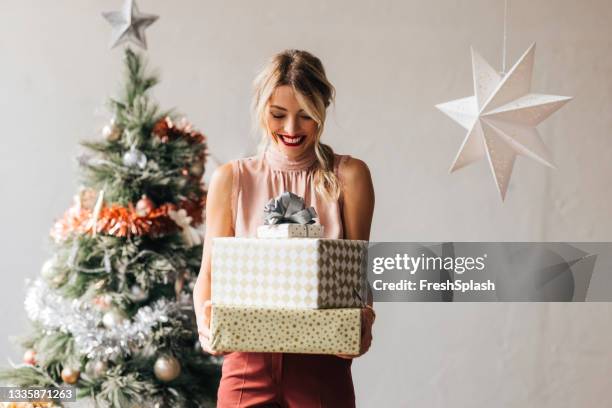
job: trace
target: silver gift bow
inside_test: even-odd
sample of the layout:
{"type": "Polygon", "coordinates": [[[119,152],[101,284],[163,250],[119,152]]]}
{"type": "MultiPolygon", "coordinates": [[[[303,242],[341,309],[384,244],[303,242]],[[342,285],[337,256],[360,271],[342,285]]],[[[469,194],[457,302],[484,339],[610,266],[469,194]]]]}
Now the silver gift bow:
{"type": "Polygon", "coordinates": [[[290,192],[284,192],[277,197],[270,200],[266,205],[264,209],[264,224],[271,225],[285,223],[310,224],[314,223],[317,216],[314,207],[305,208],[304,200],[300,197],[290,192]]]}

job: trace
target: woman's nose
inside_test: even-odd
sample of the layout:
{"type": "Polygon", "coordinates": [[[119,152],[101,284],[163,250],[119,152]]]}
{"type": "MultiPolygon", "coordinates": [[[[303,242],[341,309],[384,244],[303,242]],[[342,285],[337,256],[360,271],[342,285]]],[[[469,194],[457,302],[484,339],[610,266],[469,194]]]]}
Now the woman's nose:
{"type": "Polygon", "coordinates": [[[285,132],[290,135],[294,135],[297,131],[298,129],[298,125],[297,121],[293,118],[288,118],[286,122],[285,123],[285,132]]]}

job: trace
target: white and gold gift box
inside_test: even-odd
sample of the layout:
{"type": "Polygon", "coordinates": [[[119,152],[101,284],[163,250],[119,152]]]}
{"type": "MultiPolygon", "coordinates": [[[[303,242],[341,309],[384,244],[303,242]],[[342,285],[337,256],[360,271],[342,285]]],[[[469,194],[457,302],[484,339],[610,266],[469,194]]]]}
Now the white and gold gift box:
{"type": "Polygon", "coordinates": [[[324,227],[320,224],[307,224],[285,223],[280,224],[266,225],[262,225],[257,228],[257,238],[319,238],[323,236],[324,227]]]}
{"type": "Polygon", "coordinates": [[[326,308],[343,308],[362,307],[367,293],[366,269],[367,265],[367,241],[354,240],[297,238],[287,239],[269,239],[224,237],[214,239],[212,251],[212,304],[258,307],[303,308],[321,309],[326,308]]]}
{"type": "Polygon", "coordinates": [[[256,308],[224,305],[213,305],[211,321],[211,347],[213,351],[226,352],[236,351],[251,352],[272,352],[326,354],[341,354],[358,355],[360,350],[361,310],[356,308],[327,309],[321,310],[303,309],[256,308]]]}

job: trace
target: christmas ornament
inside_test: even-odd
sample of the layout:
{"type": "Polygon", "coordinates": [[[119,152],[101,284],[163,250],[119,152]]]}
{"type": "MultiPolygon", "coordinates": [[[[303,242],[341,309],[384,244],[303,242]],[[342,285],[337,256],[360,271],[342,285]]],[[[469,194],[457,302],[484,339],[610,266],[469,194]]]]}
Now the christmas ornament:
{"type": "Polygon", "coordinates": [[[141,302],[147,299],[148,297],[148,293],[142,289],[139,285],[134,285],[130,287],[130,299],[136,302],[141,302]]]}
{"type": "Polygon", "coordinates": [[[122,132],[121,128],[116,125],[115,122],[114,118],[112,118],[110,124],[105,125],[102,130],[102,133],[103,137],[109,141],[114,141],[118,140],[121,136],[122,132]]]}
{"type": "Polygon", "coordinates": [[[108,364],[104,361],[100,360],[89,360],[85,367],[85,373],[89,376],[95,379],[100,377],[105,374],[108,368],[108,364]]]}
{"type": "Polygon", "coordinates": [[[133,145],[132,145],[128,151],[124,154],[123,159],[123,163],[126,167],[130,167],[144,169],[147,163],[147,158],[145,154],[139,150],[133,145]]]}
{"type": "Polygon", "coordinates": [[[202,244],[202,239],[199,233],[199,231],[191,226],[192,221],[192,217],[188,216],[186,209],[181,209],[177,211],[171,209],[168,213],[169,217],[181,228],[182,232],[182,236],[184,241],[188,246],[193,246],[202,244]]]}
{"type": "Polygon", "coordinates": [[[102,320],[103,325],[108,329],[112,329],[122,324],[127,318],[126,313],[119,309],[113,309],[104,313],[102,320]]]}
{"type": "Polygon", "coordinates": [[[139,349],[152,334],[153,328],[172,319],[176,319],[182,308],[192,308],[192,299],[178,299],[184,303],[170,301],[164,298],[159,299],[150,305],[139,308],[135,315],[129,320],[120,325],[113,328],[100,327],[99,323],[103,318],[103,313],[89,302],[64,298],[51,289],[42,279],[37,279],[31,284],[26,296],[25,309],[29,318],[39,323],[47,330],[57,330],[71,334],[75,342],[76,349],[90,359],[114,359],[131,353],[131,348],[139,349]]]}
{"type": "Polygon", "coordinates": [[[68,384],[75,384],[77,381],[80,375],[80,371],[76,369],[69,367],[64,367],[61,372],[61,377],[64,382],[68,384]]]}
{"type": "Polygon", "coordinates": [[[25,364],[32,365],[36,365],[36,351],[33,349],[27,349],[24,354],[23,357],[23,361],[25,364]]]}
{"type": "Polygon", "coordinates": [[[468,132],[451,167],[450,173],[485,157],[487,158],[502,200],[504,200],[516,156],[523,155],[534,159],[547,166],[554,167],[549,154],[535,127],[572,98],[563,96],[536,94],[530,92],[535,50],[534,43],[519,59],[507,74],[499,74],[476,52],[472,49],[472,63],[475,95],[441,104],[435,106],[465,128],[468,132]]]}
{"type": "Polygon", "coordinates": [[[151,14],[140,13],[135,0],[125,0],[121,11],[115,11],[102,13],[103,17],[111,24],[113,30],[112,34],[111,49],[127,41],[130,41],[144,49],[147,48],[145,33],[145,29],[157,20],[158,16],[151,14]]]}
{"type": "Polygon", "coordinates": [[[181,366],[179,362],[175,357],[171,356],[160,356],[156,361],[154,365],[154,373],[157,378],[161,381],[165,382],[169,382],[177,378],[180,374],[181,370],[181,366]]]}
{"type": "Polygon", "coordinates": [[[193,176],[197,178],[199,178],[203,176],[205,170],[204,165],[204,163],[200,161],[197,162],[192,164],[189,169],[189,173],[193,176]]]}
{"type": "Polygon", "coordinates": [[[154,126],[152,133],[164,143],[178,139],[182,139],[191,144],[200,144],[205,143],[206,139],[204,135],[198,131],[193,129],[193,126],[184,118],[181,119],[178,124],[174,124],[171,118],[166,116],[158,121],[154,126]]]}
{"type": "Polygon", "coordinates": [[[56,263],[57,261],[55,256],[44,262],[41,268],[41,276],[46,279],[50,280],[55,276],[56,272],[56,263]]]}
{"type": "Polygon", "coordinates": [[[77,196],[78,204],[81,208],[92,210],[94,208],[98,195],[98,193],[94,189],[90,188],[81,188],[77,196]]]}
{"type": "MultiPolygon", "coordinates": [[[[101,207],[95,228],[96,232],[120,237],[151,235],[152,236],[175,232],[179,227],[169,216],[167,211],[181,209],[185,209],[193,224],[198,225],[202,223],[205,200],[203,195],[201,198],[195,198],[181,201],[178,206],[171,203],[163,204],[154,209],[145,217],[140,217],[132,206],[124,207],[116,204],[101,207]]],[[[91,222],[92,214],[90,210],[80,209],[75,205],[65,212],[63,218],[57,221],[51,231],[51,235],[58,244],[73,234],[94,233],[91,222]]]]}
{"type": "Polygon", "coordinates": [[[153,202],[146,195],[142,195],[141,199],[137,202],[136,207],[136,214],[141,217],[146,217],[154,208],[155,207],[153,202]]]}
{"type": "Polygon", "coordinates": [[[51,283],[57,287],[58,287],[62,286],[66,279],[66,276],[62,274],[54,276],[51,280],[51,283]]]}

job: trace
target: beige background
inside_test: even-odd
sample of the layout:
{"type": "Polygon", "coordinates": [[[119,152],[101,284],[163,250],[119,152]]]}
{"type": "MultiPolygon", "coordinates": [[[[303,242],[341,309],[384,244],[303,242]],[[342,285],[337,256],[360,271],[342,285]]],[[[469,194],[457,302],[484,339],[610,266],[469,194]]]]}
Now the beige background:
{"type": "MultiPolygon", "coordinates": [[[[209,136],[210,150],[220,162],[252,153],[256,141],[249,137],[250,82],[261,65],[273,53],[288,47],[308,49],[321,57],[339,94],[324,137],[339,153],[348,153],[366,161],[372,170],[377,198],[372,240],[435,241],[448,240],[611,241],[612,155],[612,7],[607,0],[510,0],[509,62],[513,62],[535,40],[537,45],[533,91],[577,97],[539,127],[559,169],[553,171],[525,158],[518,159],[505,204],[501,203],[484,161],[451,175],[446,173],[465,133],[459,126],[433,108],[434,104],[472,94],[469,45],[474,45],[494,66],[501,66],[503,0],[380,1],[147,1],[139,2],[142,10],[162,15],[148,31],[151,65],[159,68],[163,81],[155,92],[164,107],[176,106],[209,136]]],[[[606,304],[379,304],[373,348],[353,364],[359,407],[609,407],[612,402],[612,306],[606,304]]],[[[1,206],[0,266],[3,276],[0,354],[18,361],[20,352],[8,343],[7,336],[25,332],[27,325],[22,304],[25,278],[35,276],[47,255],[46,234],[54,218],[64,212],[78,184],[74,159],[78,140],[95,136],[108,117],[103,102],[118,89],[122,51],[106,49],[111,31],[99,13],[118,8],[120,1],[27,1],[3,1],[0,5],[0,110],[3,120],[0,148],[1,206]]]]}

